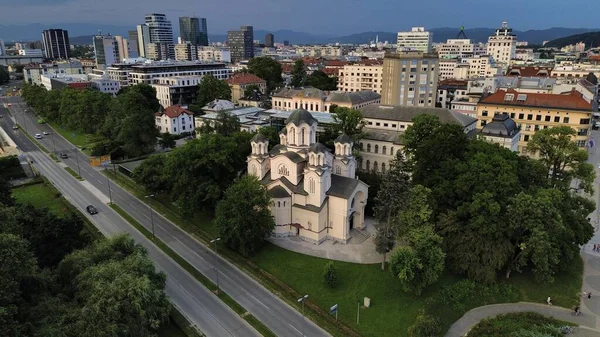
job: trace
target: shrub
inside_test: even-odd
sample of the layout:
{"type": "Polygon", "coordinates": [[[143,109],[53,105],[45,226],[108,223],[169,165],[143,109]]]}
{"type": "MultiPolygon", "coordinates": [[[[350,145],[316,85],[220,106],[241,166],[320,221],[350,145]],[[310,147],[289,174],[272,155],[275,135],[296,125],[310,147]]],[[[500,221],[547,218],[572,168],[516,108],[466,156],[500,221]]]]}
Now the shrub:
{"type": "Polygon", "coordinates": [[[441,336],[442,329],[440,320],[433,316],[426,314],[422,309],[418,314],[415,323],[408,328],[408,333],[410,337],[436,337],[441,336]]]}
{"type": "Polygon", "coordinates": [[[337,271],[334,265],[332,260],[325,265],[323,276],[325,284],[329,287],[332,288],[336,286],[338,282],[338,278],[337,271]]]}

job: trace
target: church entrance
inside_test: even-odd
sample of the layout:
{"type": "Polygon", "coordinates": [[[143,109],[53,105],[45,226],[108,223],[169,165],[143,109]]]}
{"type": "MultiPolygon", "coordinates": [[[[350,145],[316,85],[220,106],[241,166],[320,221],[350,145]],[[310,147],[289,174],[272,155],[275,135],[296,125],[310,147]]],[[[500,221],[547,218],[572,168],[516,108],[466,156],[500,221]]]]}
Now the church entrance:
{"type": "Polygon", "coordinates": [[[356,212],[352,212],[349,217],[349,230],[352,230],[354,226],[354,213],[356,212]]]}
{"type": "Polygon", "coordinates": [[[300,228],[298,227],[296,227],[296,236],[299,236],[300,234],[300,228]]]}

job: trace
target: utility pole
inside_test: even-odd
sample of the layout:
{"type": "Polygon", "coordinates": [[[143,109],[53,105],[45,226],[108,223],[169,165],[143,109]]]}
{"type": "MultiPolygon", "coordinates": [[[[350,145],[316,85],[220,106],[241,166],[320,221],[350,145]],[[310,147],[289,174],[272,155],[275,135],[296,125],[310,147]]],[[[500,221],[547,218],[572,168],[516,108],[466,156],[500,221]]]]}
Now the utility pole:
{"type": "Polygon", "coordinates": [[[305,335],[305,319],[304,302],[307,300],[308,296],[309,295],[305,295],[297,300],[299,301],[298,302],[302,303],[302,316],[303,320],[302,325],[302,336],[304,337],[305,335]]]}
{"type": "Polygon", "coordinates": [[[216,292],[218,296],[220,290],[219,283],[219,273],[217,265],[218,261],[218,257],[217,242],[220,241],[220,238],[217,238],[210,241],[210,243],[215,243],[215,264],[216,282],[217,288],[216,292]]]}

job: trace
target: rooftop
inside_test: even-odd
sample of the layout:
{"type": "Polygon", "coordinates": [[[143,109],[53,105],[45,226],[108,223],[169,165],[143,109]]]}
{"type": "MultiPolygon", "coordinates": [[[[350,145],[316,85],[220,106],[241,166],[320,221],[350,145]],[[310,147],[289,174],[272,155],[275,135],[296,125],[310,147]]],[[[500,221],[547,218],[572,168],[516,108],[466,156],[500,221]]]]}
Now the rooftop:
{"type": "Polygon", "coordinates": [[[326,97],[326,102],[330,102],[335,103],[339,102],[357,104],[366,102],[380,99],[381,95],[373,91],[369,90],[361,90],[363,91],[349,92],[342,92],[340,91],[332,92],[326,97]]]}
{"type": "Polygon", "coordinates": [[[531,77],[536,76],[540,77],[543,76],[547,77],[551,76],[552,71],[553,67],[547,66],[538,66],[534,67],[520,66],[511,66],[507,71],[506,76],[514,76],[531,77]]]}
{"type": "Polygon", "coordinates": [[[228,80],[227,78],[227,83],[231,85],[249,84],[260,83],[266,83],[266,81],[259,77],[253,74],[249,73],[234,73],[228,80]]]}
{"type": "MultiPolygon", "coordinates": [[[[324,112],[309,112],[317,121],[320,124],[334,124],[335,122],[334,117],[333,119],[333,114],[324,112]]],[[[266,113],[270,113],[272,118],[277,118],[287,120],[290,115],[291,115],[293,111],[285,111],[272,109],[264,111],[266,113]]]]}
{"type": "Polygon", "coordinates": [[[513,137],[519,130],[516,124],[513,119],[512,120],[506,112],[502,114],[496,114],[493,118],[492,122],[484,126],[481,133],[485,135],[499,137],[513,137]]]}
{"type": "Polygon", "coordinates": [[[442,123],[456,123],[465,127],[477,122],[477,119],[470,117],[459,112],[448,109],[440,108],[423,107],[403,106],[399,105],[393,106],[377,104],[373,104],[359,109],[365,119],[376,119],[408,122],[412,122],[413,118],[422,114],[437,115],[442,123]]]}
{"type": "Polygon", "coordinates": [[[183,114],[189,115],[190,116],[194,116],[193,112],[183,108],[181,106],[177,105],[174,105],[167,107],[164,111],[160,112],[160,111],[155,114],[157,116],[161,116],[165,115],[170,118],[174,118],[178,117],[183,114]]]}
{"type": "Polygon", "coordinates": [[[293,97],[314,98],[318,98],[325,99],[327,96],[325,92],[319,89],[313,87],[295,88],[287,88],[287,87],[280,90],[280,91],[273,95],[273,97],[291,98],[293,97]]]}
{"type": "Polygon", "coordinates": [[[479,104],[491,104],[517,106],[538,107],[558,109],[592,111],[592,104],[584,99],[582,94],[574,90],[573,90],[566,94],[549,94],[527,93],[520,93],[512,89],[500,90],[481,99],[479,104]]]}

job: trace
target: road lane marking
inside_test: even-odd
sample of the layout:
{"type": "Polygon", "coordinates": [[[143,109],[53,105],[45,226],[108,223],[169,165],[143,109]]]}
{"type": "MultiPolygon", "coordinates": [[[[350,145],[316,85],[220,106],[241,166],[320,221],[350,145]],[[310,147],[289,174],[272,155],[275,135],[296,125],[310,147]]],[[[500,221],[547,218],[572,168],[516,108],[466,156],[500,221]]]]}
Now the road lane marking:
{"type": "Polygon", "coordinates": [[[297,329],[292,325],[288,323],[288,325],[298,332],[300,335],[303,335],[302,332],[297,329]]]}

